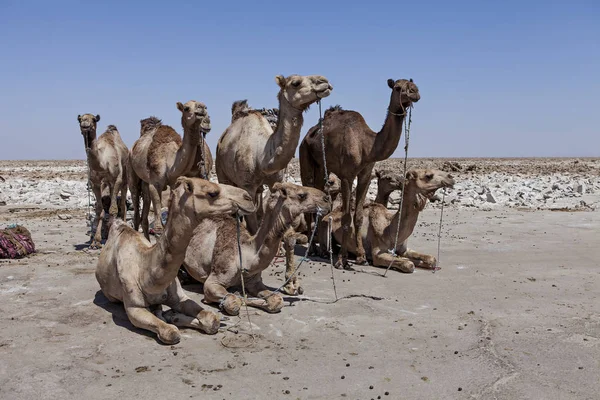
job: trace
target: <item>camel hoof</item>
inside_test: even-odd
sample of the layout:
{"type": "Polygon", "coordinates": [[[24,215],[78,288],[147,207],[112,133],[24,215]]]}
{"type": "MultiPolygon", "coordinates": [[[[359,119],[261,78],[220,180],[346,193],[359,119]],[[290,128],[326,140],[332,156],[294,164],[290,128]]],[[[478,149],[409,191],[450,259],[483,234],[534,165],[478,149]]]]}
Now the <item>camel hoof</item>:
{"type": "Polygon", "coordinates": [[[169,325],[169,328],[162,331],[158,333],[158,337],[161,342],[171,345],[179,343],[181,338],[180,335],[179,331],[176,326],[169,325]]]}
{"type": "Polygon", "coordinates": [[[276,313],[280,312],[283,307],[284,303],[283,299],[280,295],[276,294],[271,296],[266,300],[267,306],[266,311],[270,313],[276,313]]]}
{"type": "Polygon", "coordinates": [[[297,290],[297,294],[299,295],[303,295],[304,291],[303,287],[299,286],[297,290]]]}
{"type": "Polygon", "coordinates": [[[364,256],[358,256],[356,259],[356,264],[359,265],[368,265],[368,263],[366,257],[366,256],[362,255],[364,256]]]}
{"type": "Polygon", "coordinates": [[[405,261],[407,262],[402,262],[398,267],[400,271],[407,273],[412,273],[415,271],[415,267],[414,263],[410,261],[405,261]]]}
{"type": "Polygon", "coordinates": [[[221,311],[229,315],[234,316],[238,316],[242,304],[242,300],[236,296],[232,294],[227,294],[220,304],[221,311]]]}
{"type": "Polygon", "coordinates": [[[220,324],[220,320],[219,316],[215,313],[211,311],[203,310],[198,314],[197,318],[201,326],[203,331],[207,334],[217,334],[220,324]]]}
{"type": "Polygon", "coordinates": [[[89,247],[91,249],[101,249],[102,247],[102,243],[95,240],[93,240],[89,247]]]}

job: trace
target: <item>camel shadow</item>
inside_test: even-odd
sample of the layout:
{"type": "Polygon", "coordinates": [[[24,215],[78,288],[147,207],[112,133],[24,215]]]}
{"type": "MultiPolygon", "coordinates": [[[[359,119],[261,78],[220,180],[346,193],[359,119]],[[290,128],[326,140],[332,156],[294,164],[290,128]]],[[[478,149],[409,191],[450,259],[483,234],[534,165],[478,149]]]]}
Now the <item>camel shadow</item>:
{"type": "Polygon", "coordinates": [[[152,332],[135,327],[130,321],[126,313],[122,303],[114,303],[109,301],[104,295],[101,290],[97,290],[93,303],[111,314],[114,323],[118,326],[138,334],[155,340],[158,344],[165,345],[165,344],[159,341],[157,335],[152,332]]]}

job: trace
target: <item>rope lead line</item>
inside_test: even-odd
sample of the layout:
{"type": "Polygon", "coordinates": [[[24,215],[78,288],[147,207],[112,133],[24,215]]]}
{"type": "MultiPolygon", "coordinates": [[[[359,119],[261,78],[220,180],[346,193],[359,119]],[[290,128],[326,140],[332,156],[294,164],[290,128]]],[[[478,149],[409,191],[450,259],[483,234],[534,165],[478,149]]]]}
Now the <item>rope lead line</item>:
{"type": "MultiPolygon", "coordinates": [[[[320,100],[318,101],[319,109],[319,130],[321,141],[323,161],[324,177],[324,187],[330,203],[333,207],[333,201],[331,197],[329,181],[329,175],[327,167],[325,145],[325,141],[324,137],[323,126],[322,105],[320,100]]],[[[336,300],[338,299],[335,281],[332,247],[331,245],[332,241],[332,219],[330,215],[328,223],[329,223],[328,236],[330,260],[330,264],[334,293],[336,300]]],[[[309,247],[309,249],[312,244],[312,240],[309,247]]],[[[318,223],[318,219],[314,222],[318,223]]]]}
{"type": "MultiPolygon", "coordinates": [[[[408,122],[404,119],[405,137],[405,144],[404,148],[405,152],[404,163],[404,169],[403,173],[404,183],[402,193],[400,198],[400,202],[398,212],[398,221],[394,243],[394,247],[389,251],[394,258],[397,255],[396,252],[401,224],[402,216],[403,202],[404,198],[406,181],[407,163],[409,145],[410,137],[410,128],[412,120],[412,104],[409,108],[408,117],[408,122]]],[[[383,275],[385,277],[387,273],[391,267],[394,261],[393,258],[383,275]]]]}
{"type": "Polygon", "coordinates": [[[91,187],[91,173],[89,159],[89,155],[90,149],[88,141],[88,137],[87,132],[84,136],[85,140],[86,152],[86,157],[87,171],[88,179],[87,183],[88,203],[88,207],[87,218],[90,223],[90,241],[92,241],[94,236],[93,226],[91,215],[91,193],[90,195],[91,187]]]}
{"type": "Polygon", "coordinates": [[[245,282],[244,275],[242,254],[241,245],[241,236],[240,221],[241,215],[237,212],[235,219],[236,219],[237,241],[238,250],[239,256],[239,266],[241,282],[243,298],[244,298],[244,304],[251,333],[253,336],[253,329],[252,324],[250,319],[250,315],[247,303],[247,296],[245,288],[245,282]]]}

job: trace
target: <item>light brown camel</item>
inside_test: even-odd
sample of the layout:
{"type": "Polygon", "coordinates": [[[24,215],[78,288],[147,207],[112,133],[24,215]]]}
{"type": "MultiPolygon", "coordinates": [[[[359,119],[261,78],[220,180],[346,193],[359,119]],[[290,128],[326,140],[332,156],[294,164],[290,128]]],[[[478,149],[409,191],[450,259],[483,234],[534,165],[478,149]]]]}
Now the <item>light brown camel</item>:
{"type": "MultiPolygon", "coordinates": [[[[298,186],[290,183],[276,183],[266,203],[266,212],[257,233],[251,236],[245,228],[241,225],[242,261],[246,293],[259,299],[249,299],[247,305],[264,309],[269,312],[279,312],[283,305],[283,300],[280,294],[274,294],[263,284],[261,274],[270,264],[277,252],[284,234],[297,216],[305,212],[329,212],[330,204],[326,195],[320,190],[298,186]]],[[[205,303],[220,303],[221,310],[230,315],[237,315],[243,301],[237,296],[228,292],[227,288],[240,287],[241,281],[235,219],[229,215],[223,217],[206,219],[196,228],[185,257],[184,267],[193,278],[204,283],[205,303]]]]}
{"type": "Polygon", "coordinates": [[[230,186],[220,185],[196,178],[180,177],[171,189],[169,215],[163,235],[153,244],[125,223],[118,220],[111,225],[109,238],[99,257],[96,272],[96,277],[105,296],[112,302],[123,302],[127,315],[134,326],[154,332],[163,343],[172,344],[179,342],[180,336],[177,326],[197,328],[209,334],[215,334],[219,327],[219,317],[211,311],[207,311],[187,296],[176,277],[194,230],[202,218],[237,212],[253,212],[255,207],[251,198],[244,190],[230,186]],[[171,308],[171,312],[162,314],[163,303],[171,308]]]}
{"type": "MultiPolygon", "coordinates": [[[[295,260],[295,248],[296,244],[307,244],[312,233],[312,227],[308,227],[305,218],[305,214],[301,214],[296,217],[291,227],[285,233],[282,241],[282,245],[285,256],[285,278],[286,284],[281,290],[289,295],[301,295],[304,291],[300,284],[300,280],[297,274],[295,274],[296,265],[295,260]]],[[[334,211],[341,185],[339,178],[330,172],[328,181],[329,187],[329,195],[331,196],[332,204],[331,209],[334,211]]],[[[315,245],[317,240],[316,234],[313,241],[315,245]]]]}
{"type": "Polygon", "coordinates": [[[389,198],[392,193],[397,190],[402,190],[404,182],[404,178],[401,173],[390,169],[375,170],[375,175],[377,179],[377,194],[374,202],[382,205],[387,208],[389,202],[389,198]]]}
{"type": "Polygon", "coordinates": [[[120,202],[124,221],[126,218],[127,172],[129,152],[115,125],[109,125],[103,134],[96,138],[97,123],[100,119],[100,115],[86,114],[77,116],[86,149],[88,166],[90,170],[90,184],[96,200],[95,209],[95,222],[96,230],[90,245],[91,249],[101,247],[102,237],[102,227],[105,214],[102,198],[103,187],[107,189],[110,197],[109,214],[115,218],[118,213],[117,195],[121,193],[120,202]]]}
{"type": "MultiPolygon", "coordinates": [[[[389,158],[396,149],[402,132],[402,126],[407,108],[420,99],[419,90],[412,80],[396,80],[388,79],[388,86],[392,90],[385,123],[380,132],[374,132],[367,125],[363,117],[357,112],[333,108],[326,111],[322,122],[326,153],[327,169],[337,175],[342,181],[342,196],[344,217],[343,222],[345,235],[337,264],[344,267],[348,266],[347,251],[350,245],[349,240],[350,226],[354,218],[354,228],[360,232],[363,219],[363,207],[366,194],[370,183],[372,170],[376,162],[389,158]],[[355,211],[353,216],[350,202],[353,182],[357,178],[355,211]]],[[[319,123],[309,130],[300,147],[300,166],[303,185],[324,189],[324,180],[323,155],[319,123]]],[[[358,234],[355,246],[357,250],[357,263],[362,264],[367,262],[361,234],[358,234]]]]}
{"type": "MultiPolygon", "coordinates": [[[[184,104],[177,102],[177,108],[182,114],[181,121],[184,133],[182,139],[172,127],[165,125],[156,117],[152,117],[141,120],[140,138],[135,142],[130,154],[130,188],[134,209],[134,228],[139,229],[140,222],[139,211],[139,196],[149,197],[152,203],[157,221],[161,221],[160,212],[162,207],[161,194],[166,187],[174,184],[178,177],[186,175],[194,169],[198,147],[201,141],[201,133],[210,131],[210,120],[208,116],[206,107],[203,103],[191,100],[184,104]]],[[[144,235],[148,238],[148,217],[150,202],[144,199],[141,220],[144,235]]]]}
{"type": "MultiPolygon", "coordinates": [[[[374,266],[387,267],[392,263],[391,268],[406,272],[413,272],[415,267],[435,268],[437,261],[433,256],[418,253],[407,248],[407,240],[414,230],[419,214],[423,209],[428,201],[439,188],[452,187],[455,183],[453,177],[446,172],[438,170],[422,169],[412,169],[407,172],[406,179],[403,190],[403,201],[400,230],[398,236],[398,244],[395,250],[397,255],[395,256],[388,252],[394,245],[398,224],[399,215],[397,211],[390,211],[382,205],[377,203],[371,203],[363,207],[368,217],[363,220],[361,232],[365,246],[367,258],[372,261],[374,266]]],[[[344,234],[342,209],[324,216],[322,222],[319,226],[319,246],[323,257],[327,256],[328,242],[329,238],[328,233],[329,221],[331,216],[333,238],[340,244],[344,234]]],[[[351,230],[349,235],[353,241],[349,242],[348,251],[357,255],[355,235],[356,230],[351,230]]]]}
{"type": "MultiPolygon", "coordinates": [[[[332,87],[325,77],[316,75],[308,76],[292,75],[286,78],[278,74],[275,79],[280,88],[278,95],[279,107],[279,117],[276,129],[272,129],[266,118],[258,110],[247,110],[232,122],[219,139],[216,154],[216,171],[219,182],[233,185],[245,189],[255,200],[260,207],[262,184],[268,184],[270,188],[275,181],[281,181],[283,177],[282,171],[293,157],[298,143],[303,120],[303,113],[310,105],[331,94],[332,87]]],[[[254,214],[247,217],[247,225],[250,232],[255,233],[258,226],[258,217],[254,214]]]]}

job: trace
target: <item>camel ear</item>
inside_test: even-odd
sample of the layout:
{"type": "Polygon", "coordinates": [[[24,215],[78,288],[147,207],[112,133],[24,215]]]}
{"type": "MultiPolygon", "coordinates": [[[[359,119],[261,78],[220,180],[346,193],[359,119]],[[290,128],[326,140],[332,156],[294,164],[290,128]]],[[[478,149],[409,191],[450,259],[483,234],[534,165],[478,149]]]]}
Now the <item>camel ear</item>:
{"type": "Polygon", "coordinates": [[[413,80],[412,77],[411,79],[410,77],[409,82],[411,82],[412,84],[413,80]]]}
{"type": "Polygon", "coordinates": [[[387,81],[389,88],[393,89],[395,84],[395,81],[392,79],[388,79],[387,81]]]}
{"type": "Polygon", "coordinates": [[[416,171],[411,170],[406,173],[406,179],[409,180],[416,180],[418,176],[416,171]]]}
{"type": "Polygon", "coordinates": [[[81,123],[81,115],[78,115],[77,119],[79,123],[80,121],[81,123]]]}
{"type": "Polygon", "coordinates": [[[193,193],[194,189],[194,186],[192,180],[186,177],[179,177],[176,182],[173,188],[174,189],[178,188],[180,185],[184,185],[184,190],[189,193],[193,193]]]}
{"type": "Polygon", "coordinates": [[[176,105],[177,105],[177,109],[181,112],[185,111],[184,110],[184,107],[182,103],[181,102],[177,102],[176,105]]]}
{"type": "Polygon", "coordinates": [[[282,75],[277,75],[275,78],[276,83],[278,84],[281,89],[284,89],[286,84],[286,80],[284,76],[282,75]]]}
{"type": "Polygon", "coordinates": [[[381,177],[381,172],[379,170],[375,170],[375,176],[378,178],[376,179],[380,179],[381,177]]]}
{"type": "Polygon", "coordinates": [[[99,114],[95,116],[95,121],[98,122],[100,121],[100,115],[99,114]]]}

